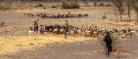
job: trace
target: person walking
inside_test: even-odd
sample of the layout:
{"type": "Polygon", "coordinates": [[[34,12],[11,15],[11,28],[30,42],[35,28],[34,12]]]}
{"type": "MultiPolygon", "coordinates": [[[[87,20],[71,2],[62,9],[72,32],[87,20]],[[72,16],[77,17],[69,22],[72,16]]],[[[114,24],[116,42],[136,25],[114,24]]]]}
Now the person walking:
{"type": "Polygon", "coordinates": [[[64,31],[65,38],[67,39],[67,37],[69,30],[68,28],[69,24],[68,26],[68,21],[66,20],[64,31]]]}
{"type": "Polygon", "coordinates": [[[110,54],[112,51],[112,39],[110,33],[107,31],[105,36],[104,39],[105,44],[107,52],[106,50],[106,56],[110,56],[110,54]]]}
{"type": "Polygon", "coordinates": [[[38,27],[39,27],[37,22],[35,21],[34,20],[33,27],[33,31],[36,32],[38,31],[38,27]]]}

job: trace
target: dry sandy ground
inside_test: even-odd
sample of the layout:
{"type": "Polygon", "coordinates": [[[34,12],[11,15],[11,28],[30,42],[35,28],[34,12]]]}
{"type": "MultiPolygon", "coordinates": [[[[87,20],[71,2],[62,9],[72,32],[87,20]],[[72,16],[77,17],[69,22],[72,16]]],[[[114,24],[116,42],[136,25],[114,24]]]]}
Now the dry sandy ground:
{"type": "MultiPolygon", "coordinates": [[[[102,20],[102,16],[105,14],[107,16],[107,20],[116,20],[119,18],[115,15],[116,13],[114,9],[115,8],[107,7],[88,7],[90,8],[84,7],[86,8],[78,9],[72,9],[74,10],[70,9],[67,10],[63,9],[50,9],[52,8],[44,9],[37,9],[37,8],[25,10],[17,10],[4,12],[0,12],[0,22],[2,21],[4,22],[9,26],[13,25],[15,27],[19,27],[17,28],[22,27],[27,27],[31,26],[33,21],[37,19],[40,19],[40,22],[38,23],[43,24],[49,25],[58,24],[65,24],[65,20],[68,20],[70,25],[74,25],[80,27],[84,26],[87,27],[92,25],[96,25],[100,28],[112,28],[114,27],[119,28],[116,26],[123,27],[123,28],[130,27],[137,28],[137,26],[135,26],[134,22],[129,23],[123,22],[114,22],[110,21],[102,20]],[[43,19],[35,17],[34,18],[30,17],[24,16],[24,13],[42,13],[40,12],[45,13],[43,12],[50,14],[66,13],[69,13],[70,12],[74,14],[79,14],[77,13],[81,14],[88,13],[89,15],[89,17],[83,18],[67,18],[53,19],[55,18],[51,19],[43,19]]],[[[126,19],[127,17],[125,16],[122,18],[126,19]]],[[[134,16],[132,16],[132,19],[136,17],[134,16]]]]}
{"type": "MultiPolygon", "coordinates": [[[[69,44],[77,42],[81,42],[89,40],[94,40],[97,38],[91,38],[81,37],[77,37],[69,36],[67,40],[66,38],[65,40],[64,35],[54,35],[50,34],[52,35],[42,35],[28,36],[1,36],[0,39],[0,49],[1,47],[0,51],[0,55],[1,55],[0,59],[3,58],[7,58],[6,55],[13,55],[24,50],[28,50],[33,51],[37,50],[39,48],[45,48],[45,46],[47,47],[52,46],[50,47],[54,47],[54,45],[59,44],[64,44],[69,43],[67,44],[71,43],[69,44]]],[[[19,55],[18,53],[17,55],[19,55]]]]}
{"type": "Polygon", "coordinates": [[[115,52],[114,51],[110,57],[106,57],[105,54],[105,52],[104,45],[101,43],[102,41],[96,39],[96,40],[91,38],[77,37],[69,37],[68,39],[64,39],[63,36],[53,36],[49,35],[47,36],[38,36],[34,37],[30,36],[12,37],[0,37],[5,39],[1,39],[1,48],[0,59],[93,59],[91,58],[98,59],[137,59],[138,51],[138,47],[137,42],[138,42],[137,38],[130,38],[123,40],[122,39],[117,41],[116,46],[119,48],[123,48],[115,52]],[[2,41],[4,40],[4,42],[2,41]]]}
{"type": "Polygon", "coordinates": [[[51,34],[41,35],[39,35],[35,34],[37,35],[27,36],[23,36],[25,35],[19,36],[1,36],[0,39],[0,46],[1,50],[0,48],[0,54],[2,54],[15,53],[21,50],[30,49],[32,49],[43,46],[47,44],[56,43],[56,42],[58,43],[62,43],[69,42],[67,43],[78,41],[82,41],[89,40],[89,38],[83,37],[75,37],[77,38],[70,36],[69,35],[69,40],[64,38],[64,35],[51,35],[53,34],[49,35],[51,34]]]}
{"type": "MultiPolygon", "coordinates": [[[[38,35],[24,34],[28,28],[30,26],[31,26],[33,21],[37,19],[38,18],[33,18],[27,17],[23,15],[23,12],[27,12],[31,13],[31,12],[35,13],[42,12],[55,13],[59,13],[64,12],[62,13],[67,13],[70,11],[74,13],[89,13],[90,15],[90,17],[86,18],[75,18],[67,19],[69,18],[61,19],[40,19],[40,24],[44,24],[48,25],[53,24],[63,24],[65,23],[65,19],[69,20],[69,24],[71,25],[80,26],[80,27],[84,25],[86,27],[93,25],[97,25],[100,28],[130,28],[138,28],[138,26],[136,25],[132,22],[128,24],[129,23],[123,22],[115,22],[111,21],[101,20],[102,15],[105,13],[109,14],[110,16],[110,12],[108,13],[104,11],[108,11],[113,9],[112,8],[93,8],[87,9],[87,8],[86,9],[68,10],[54,9],[50,9],[42,10],[44,9],[25,10],[23,11],[21,10],[9,12],[0,12],[0,21],[4,21],[6,24],[7,25],[3,28],[0,28],[0,59],[93,59],[91,58],[98,59],[138,59],[137,54],[138,56],[138,46],[136,43],[138,42],[137,38],[126,38],[129,40],[121,40],[117,41],[120,42],[116,45],[124,49],[121,50],[125,50],[127,51],[119,52],[114,52],[112,56],[110,57],[106,57],[105,54],[103,44],[101,44],[101,41],[93,39],[94,38],[78,37],[71,37],[68,39],[64,39],[64,36],[62,35],[58,36],[49,34],[43,35],[38,35]],[[16,35],[11,35],[14,33],[16,35]],[[5,32],[7,32],[6,34],[5,36],[5,32]],[[3,33],[4,31],[4,35],[3,33]]],[[[114,11],[111,11],[111,15],[112,13],[114,11]]]]}

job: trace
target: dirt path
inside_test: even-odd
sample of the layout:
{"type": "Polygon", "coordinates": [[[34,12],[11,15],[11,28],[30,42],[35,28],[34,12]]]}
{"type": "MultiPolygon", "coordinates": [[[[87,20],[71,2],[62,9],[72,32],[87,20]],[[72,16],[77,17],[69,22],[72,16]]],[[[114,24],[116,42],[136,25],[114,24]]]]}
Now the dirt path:
{"type": "Polygon", "coordinates": [[[44,47],[38,48],[35,50],[25,50],[15,54],[7,55],[2,55],[1,54],[0,59],[94,59],[92,58],[97,59],[138,59],[137,54],[138,56],[138,46],[137,44],[138,40],[136,39],[132,39],[132,37],[130,41],[130,39],[128,40],[120,40],[119,43],[120,41],[119,46],[121,47],[127,51],[127,54],[118,55],[112,54],[112,56],[108,57],[106,57],[104,53],[105,53],[104,50],[103,45],[98,42],[100,41],[96,40],[94,41],[88,40],[83,42],[67,43],[62,44],[58,43],[50,44],[49,45],[44,47]]]}

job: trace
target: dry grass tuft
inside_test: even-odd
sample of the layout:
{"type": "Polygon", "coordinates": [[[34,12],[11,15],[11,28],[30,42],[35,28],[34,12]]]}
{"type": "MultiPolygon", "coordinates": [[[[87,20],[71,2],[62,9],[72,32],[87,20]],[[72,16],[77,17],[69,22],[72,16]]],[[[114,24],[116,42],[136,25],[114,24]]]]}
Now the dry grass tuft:
{"type": "Polygon", "coordinates": [[[112,54],[116,56],[118,58],[123,58],[131,54],[129,53],[124,49],[122,48],[117,48],[115,49],[114,49],[112,54]]]}

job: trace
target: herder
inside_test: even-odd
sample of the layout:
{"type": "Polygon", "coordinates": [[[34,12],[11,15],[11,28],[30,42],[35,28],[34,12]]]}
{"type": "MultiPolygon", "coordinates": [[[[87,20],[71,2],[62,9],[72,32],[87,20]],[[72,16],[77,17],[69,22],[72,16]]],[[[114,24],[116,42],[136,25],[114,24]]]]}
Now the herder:
{"type": "Polygon", "coordinates": [[[107,30],[105,37],[104,38],[105,45],[107,50],[106,55],[106,56],[110,56],[110,54],[112,51],[112,39],[110,34],[107,30]]]}

